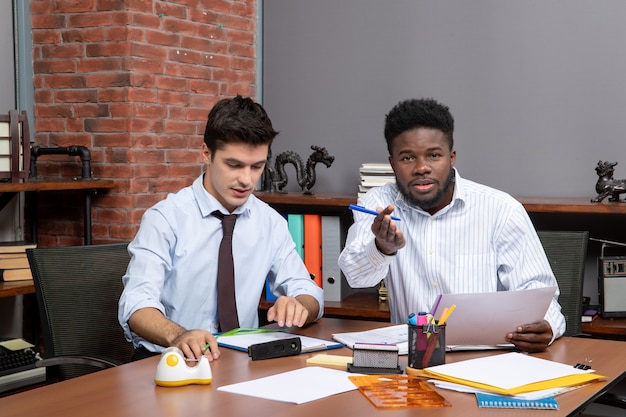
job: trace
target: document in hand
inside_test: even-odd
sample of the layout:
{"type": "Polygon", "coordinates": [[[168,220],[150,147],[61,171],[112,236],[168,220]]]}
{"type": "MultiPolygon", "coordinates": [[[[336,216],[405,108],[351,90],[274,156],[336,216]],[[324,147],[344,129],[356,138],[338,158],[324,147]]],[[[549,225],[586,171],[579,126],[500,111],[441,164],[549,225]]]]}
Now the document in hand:
{"type": "MultiPolygon", "coordinates": [[[[446,344],[449,350],[473,348],[479,349],[490,347],[506,347],[505,334],[514,331],[518,325],[536,322],[543,319],[556,291],[556,286],[518,291],[503,291],[486,293],[442,294],[439,306],[457,305],[455,311],[446,321],[446,344]]],[[[438,315],[442,312],[440,307],[438,315]]]]}
{"type": "Polygon", "coordinates": [[[342,343],[336,343],[331,341],[284,332],[272,329],[253,329],[239,328],[222,334],[217,336],[217,341],[219,346],[247,352],[250,345],[297,337],[301,338],[301,352],[305,353],[343,347],[342,343]]]}
{"type": "Polygon", "coordinates": [[[422,372],[425,377],[466,385],[499,394],[514,395],[553,388],[576,386],[605,378],[588,370],[577,369],[573,366],[543,359],[517,352],[511,352],[425,368],[422,372]]]}

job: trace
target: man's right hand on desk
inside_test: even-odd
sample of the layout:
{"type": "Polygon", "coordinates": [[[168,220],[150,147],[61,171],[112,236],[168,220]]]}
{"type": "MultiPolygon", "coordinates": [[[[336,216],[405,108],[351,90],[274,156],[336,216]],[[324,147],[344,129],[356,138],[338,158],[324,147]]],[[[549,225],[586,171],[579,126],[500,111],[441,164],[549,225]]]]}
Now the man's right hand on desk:
{"type": "Polygon", "coordinates": [[[220,357],[220,353],[216,339],[208,330],[187,330],[176,323],[168,319],[158,310],[154,308],[143,308],[134,312],[129,319],[128,323],[133,332],[149,342],[162,346],[169,347],[173,346],[178,347],[182,351],[186,358],[193,359],[198,359],[204,354],[210,361],[220,357]]]}

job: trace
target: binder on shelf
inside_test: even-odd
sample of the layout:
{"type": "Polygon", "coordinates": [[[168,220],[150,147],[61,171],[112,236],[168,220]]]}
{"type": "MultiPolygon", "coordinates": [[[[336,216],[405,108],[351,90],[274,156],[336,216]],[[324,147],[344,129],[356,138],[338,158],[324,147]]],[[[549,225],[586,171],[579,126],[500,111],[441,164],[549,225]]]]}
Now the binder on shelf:
{"type": "Polygon", "coordinates": [[[304,216],[301,214],[287,214],[288,227],[290,232],[293,239],[295,243],[297,252],[304,261],[304,216]]]}
{"type": "Polygon", "coordinates": [[[304,214],[304,262],[306,267],[312,278],[321,289],[323,287],[322,276],[322,245],[321,215],[317,214],[304,214]]]}
{"type": "Polygon", "coordinates": [[[338,259],[345,241],[346,231],[344,227],[342,227],[340,217],[331,215],[321,215],[322,245],[322,270],[324,297],[324,301],[341,301],[352,293],[356,291],[349,286],[338,265],[338,259]]]}

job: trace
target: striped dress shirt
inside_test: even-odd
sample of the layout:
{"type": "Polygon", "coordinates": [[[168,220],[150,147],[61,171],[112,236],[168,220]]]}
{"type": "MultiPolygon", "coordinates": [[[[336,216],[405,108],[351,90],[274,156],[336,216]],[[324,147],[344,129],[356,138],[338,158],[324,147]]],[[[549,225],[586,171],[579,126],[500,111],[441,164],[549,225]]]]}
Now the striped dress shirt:
{"type": "MultiPolygon", "coordinates": [[[[357,288],[373,287],[384,279],[389,293],[391,320],[395,323],[405,323],[410,312],[430,311],[439,293],[472,293],[530,289],[558,285],[539,239],[527,213],[521,204],[507,193],[461,178],[455,168],[456,180],[452,202],[433,215],[406,203],[395,182],[373,189],[359,200],[360,205],[372,209],[393,204],[396,208],[392,215],[402,218],[396,224],[406,238],[406,246],[390,257],[377,251],[371,227],[374,216],[354,211],[354,224],[349,229],[346,244],[339,258],[339,265],[351,286],[357,288]]],[[[559,304],[557,291],[545,317],[552,327],[554,338],[561,337],[565,330],[565,320],[559,304]]]]}

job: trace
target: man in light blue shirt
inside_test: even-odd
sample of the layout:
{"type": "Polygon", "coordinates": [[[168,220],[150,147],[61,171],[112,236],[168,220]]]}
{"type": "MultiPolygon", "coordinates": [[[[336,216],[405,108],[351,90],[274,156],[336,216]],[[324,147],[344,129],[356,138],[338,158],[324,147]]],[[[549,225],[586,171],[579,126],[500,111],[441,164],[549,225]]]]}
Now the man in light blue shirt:
{"type": "Polygon", "coordinates": [[[119,319],[128,340],[132,340],[136,350],[136,359],[158,353],[170,346],[179,347],[188,358],[198,358],[205,354],[210,360],[219,358],[219,350],[213,333],[219,332],[219,320],[217,283],[218,251],[223,234],[221,221],[213,212],[237,215],[232,241],[235,278],[236,311],[239,327],[258,327],[258,304],[267,278],[277,299],[266,315],[268,320],[277,322],[279,326],[302,326],[321,317],[323,310],[323,292],[310,277],[302,260],[296,251],[284,217],[252,194],[264,169],[270,145],[277,134],[263,108],[250,99],[239,96],[219,101],[209,114],[201,153],[207,171],[189,186],[169,196],[145,212],[137,235],[129,246],[131,260],[123,280],[125,287],[119,302],[119,319]]]}
{"type": "MultiPolygon", "coordinates": [[[[394,323],[405,322],[411,312],[428,311],[439,294],[509,291],[558,286],[538,236],[523,206],[507,193],[461,178],[454,165],[457,156],[453,146],[454,120],[447,107],[429,99],[413,99],[398,103],[386,116],[385,131],[390,163],[396,176],[396,182],[371,190],[358,201],[360,205],[377,210],[380,214],[373,219],[370,215],[354,212],[354,222],[349,231],[346,244],[338,263],[352,287],[372,287],[384,279],[389,292],[391,318],[394,323]],[[391,213],[400,218],[397,222],[390,218],[391,213]]],[[[534,352],[543,350],[556,338],[562,336],[565,330],[565,320],[560,310],[558,289],[542,322],[522,324],[503,337],[503,343],[511,343],[524,351],[534,352]]]]}

